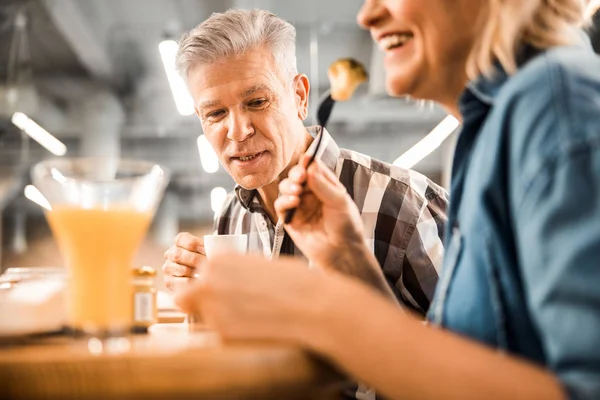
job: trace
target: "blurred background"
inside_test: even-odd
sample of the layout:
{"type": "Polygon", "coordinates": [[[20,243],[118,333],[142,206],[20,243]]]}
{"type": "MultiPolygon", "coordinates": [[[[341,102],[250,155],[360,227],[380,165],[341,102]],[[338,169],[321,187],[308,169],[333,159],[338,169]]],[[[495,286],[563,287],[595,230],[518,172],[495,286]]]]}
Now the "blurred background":
{"type": "MultiPolygon", "coordinates": [[[[21,266],[61,266],[62,262],[40,207],[24,197],[24,189],[30,183],[29,169],[35,162],[62,154],[65,149],[50,139],[44,146],[32,138],[41,131],[31,121],[65,145],[67,156],[97,156],[116,155],[158,162],[172,171],[172,179],[152,227],[135,261],[136,265],[150,265],[160,270],[162,255],[180,230],[201,235],[211,230],[213,215],[225,193],[233,188],[234,183],[203,144],[201,126],[196,116],[175,100],[180,96],[167,80],[169,55],[159,51],[159,44],[166,40],[177,40],[184,31],[192,28],[215,12],[222,12],[231,7],[268,9],[294,24],[297,30],[297,54],[299,71],[308,75],[312,85],[311,101],[312,109],[307,125],[315,123],[315,108],[321,95],[328,89],[327,67],[340,57],[354,57],[366,66],[371,78],[351,100],[334,107],[328,129],[340,145],[392,163],[424,137],[447,115],[436,106],[403,99],[391,99],[385,92],[382,56],[368,34],[357,26],[355,18],[363,0],[0,0],[0,270],[21,266]]],[[[447,185],[453,142],[452,127],[443,136],[446,140],[413,167],[439,183],[447,185]]],[[[596,32],[591,34],[597,50],[600,46],[600,34],[596,32]]]]}

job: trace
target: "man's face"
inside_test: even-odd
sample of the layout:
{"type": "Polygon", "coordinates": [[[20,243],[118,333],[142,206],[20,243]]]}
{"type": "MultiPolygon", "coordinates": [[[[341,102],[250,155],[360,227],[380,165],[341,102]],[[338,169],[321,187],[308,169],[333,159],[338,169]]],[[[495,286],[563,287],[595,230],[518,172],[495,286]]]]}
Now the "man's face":
{"type": "Polygon", "coordinates": [[[247,189],[256,189],[275,181],[288,165],[304,138],[300,133],[304,129],[302,121],[306,116],[308,82],[304,76],[298,75],[292,81],[284,83],[269,50],[264,47],[259,47],[244,54],[209,65],[196,67],[190,72],[188,79],[191,93],[195,103],[196,112],[200,119],[204,133],[216,152],[223,166],[237,183],[247,189]]]}

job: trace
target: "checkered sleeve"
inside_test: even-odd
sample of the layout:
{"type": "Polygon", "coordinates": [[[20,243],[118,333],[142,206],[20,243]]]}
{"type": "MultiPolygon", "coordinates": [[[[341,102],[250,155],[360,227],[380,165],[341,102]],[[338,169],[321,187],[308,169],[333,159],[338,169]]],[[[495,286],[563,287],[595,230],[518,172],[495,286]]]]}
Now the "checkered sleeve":
{"type": "Polygon", "coordinates": [[[447,195],[428,186],[415,228],[408,239],[402,265],[402,275],[401,280],[395,284],[401,291],[406,299],[421,313],[426,313],[432,300],[440,271],[444,252],[443,242],[444,226],[447,219],[446,212],[446,207],[448,203],[447,195]]]}
{"type": "Polygon", "coordinates": [[[446,220],[446,208],[448,200],[445,190],[415,171],[398,168],[382,162],[351,153],[346,153],[352,160],[343,162],[339,176],[341,181],[345,182],[351,196],[358,206],[363,220],[365,239],[378,261],[386,279],[399,301],[425,316],[433,296],[443,255],[443,233],[446,220]]]}

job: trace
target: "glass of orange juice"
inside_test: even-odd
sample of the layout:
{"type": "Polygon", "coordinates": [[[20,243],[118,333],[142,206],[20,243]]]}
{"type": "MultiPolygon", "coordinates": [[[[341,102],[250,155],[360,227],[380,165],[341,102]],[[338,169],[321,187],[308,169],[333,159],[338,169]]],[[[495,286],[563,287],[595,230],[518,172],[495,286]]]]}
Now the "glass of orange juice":
{"type": "Polygon", "coordinates": [[[126,337],[132,322],[132,280],[131,261],[148,228],[168,182],[168,172],[158,165],[149,162],[108,158],[66,158],[43,161],[32,168],[32,182],[47,200],[46,216],[67,265],[68,275],[68,318],[71,328],[89,337],[88,346],[91,352],[117,352],[129,348],[126,337]]]}

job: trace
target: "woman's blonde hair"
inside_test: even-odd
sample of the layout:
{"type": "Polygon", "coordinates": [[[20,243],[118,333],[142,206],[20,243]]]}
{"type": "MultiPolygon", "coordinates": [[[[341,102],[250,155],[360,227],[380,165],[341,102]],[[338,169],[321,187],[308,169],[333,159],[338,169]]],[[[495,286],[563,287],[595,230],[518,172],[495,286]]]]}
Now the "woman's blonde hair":
{"type": "Polygon", "coordinates": [[[482,0],[487,4],[480,18],[482,25],[478,31],[480,35],[476,41],[467,63],[467,73],[471,79],[481,74],[491,75],[494,69],[494,64],[497,60],[507,73],[514,73],[517,68],[517,53],[520,46],[525,45],[531,45],[536,48],[547,49],[556,46],[571,44],[581,40],[581,28],[584,22],[585,8],[589,0],[482,0]]]}

